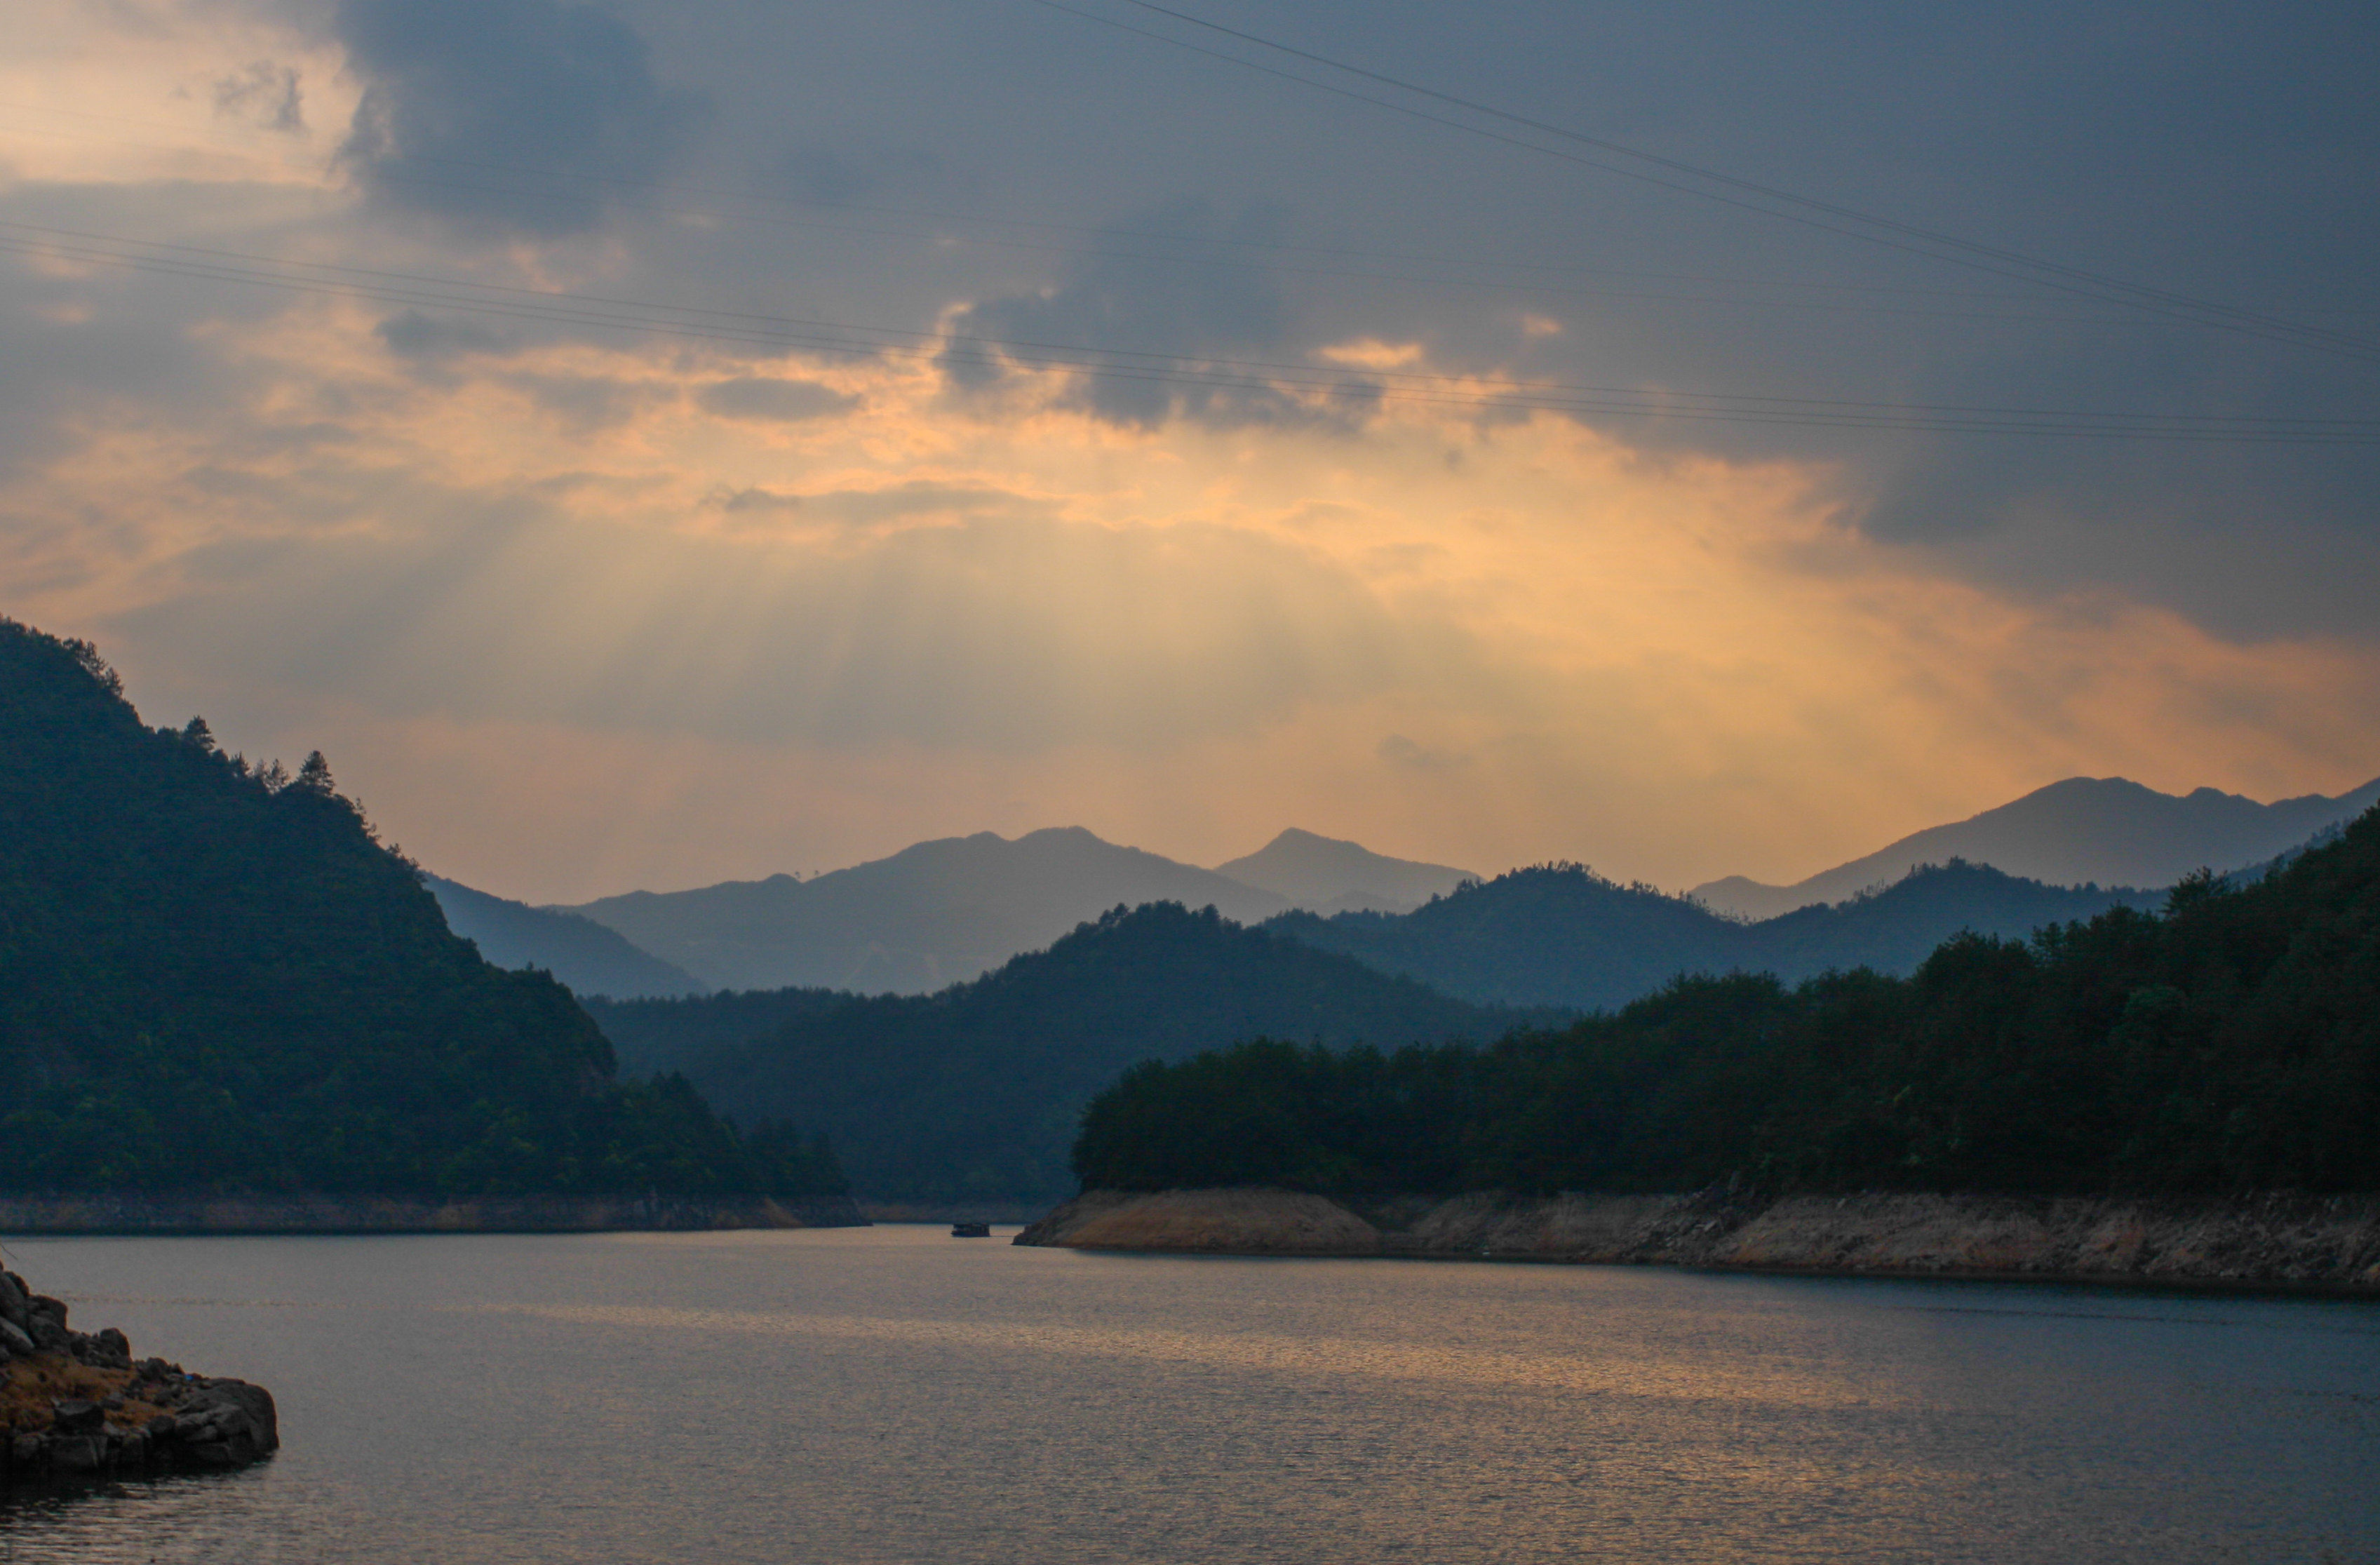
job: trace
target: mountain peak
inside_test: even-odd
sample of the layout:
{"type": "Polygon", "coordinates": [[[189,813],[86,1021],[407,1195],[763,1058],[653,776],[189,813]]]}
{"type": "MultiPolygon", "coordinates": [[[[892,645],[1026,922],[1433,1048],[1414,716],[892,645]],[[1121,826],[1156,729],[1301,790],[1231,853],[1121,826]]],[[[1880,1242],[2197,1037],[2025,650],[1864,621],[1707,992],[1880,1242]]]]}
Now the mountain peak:
{"type": "Polygon", "coordinates": [[[1837,902],[1876,885],[1897,881],[1916,867],[1959,857],[2051,885],[2163,886],[2201,867],[2228,869],[2270,858],[2380,801],[2380,779],[2336,797],[2313,795],[2265,803],[2207,786],[2176,796],[2123,778],[2072,777],[2047,785],[1968,819],[1918,831],[1869,855],[1791,886],[1769,886],[1737,877],[1706,883],[1692,893],[1720,910],[1766,918],[1810,904],[1837,902]]]}
{"type": "Polygon", "coordinates": [[[1359,910],[1402,911],[1415,907],[1475,876],[1451,867],[1398,859],[1377,854],[1354,842],[1331,838],[1293,827],[1283,830],[1260,851],[1217,867],[1217,872],[1282,896],[1302,907],[1327,913],[1359,910]]]}

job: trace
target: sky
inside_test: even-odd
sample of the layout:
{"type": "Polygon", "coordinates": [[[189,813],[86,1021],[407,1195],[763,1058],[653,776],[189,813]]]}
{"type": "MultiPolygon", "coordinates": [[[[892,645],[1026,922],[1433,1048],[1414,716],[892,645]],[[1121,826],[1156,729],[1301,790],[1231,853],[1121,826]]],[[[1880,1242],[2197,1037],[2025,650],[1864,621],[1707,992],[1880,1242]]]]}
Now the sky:
{"type": "Polygon", "coordinates": [[[99,644],[152,723],[198,715],[253,759],[321,749],[388,839],[437,873],[537,903],[844,867],[929,837],[1068,825],[1198,864],[1241,855],[1292,825],[1482,872],[1558,858],[1675,888],[1733,872],[1785,882],[2076,773],[2272,797],[2345,791],[2380,773],[2380,107],[2365,79],[2380,33],[2369,6],[1449,4],[1449,0],[916,0],[577,4],[551,0],[15,0],[0,76],[0,613],[99,644]]]}

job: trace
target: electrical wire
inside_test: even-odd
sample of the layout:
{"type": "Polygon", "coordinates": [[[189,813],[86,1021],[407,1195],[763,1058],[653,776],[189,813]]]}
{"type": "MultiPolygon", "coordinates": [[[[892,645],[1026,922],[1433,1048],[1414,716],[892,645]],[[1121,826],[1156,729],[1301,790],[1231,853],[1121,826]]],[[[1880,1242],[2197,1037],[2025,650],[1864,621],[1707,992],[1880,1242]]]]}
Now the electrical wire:
{"type": "Polygon", "coordinates": [[[2205,327],[2295,346],[2366,362],[2380,363],[2380,343],[2060,263],[1887,218],[1616,143],[1336,60],[1145,0],[1122,0],[1124,4],[1287,55],[1524,128],[1742,192],[1736,196],[1596,158],[1589,158],[1201,45],[1055,0],[1030,0],[1049,9],[1324,91],[1474,135],[1767,216],[2074,295],[2129,306],[2205,327]],[[1779,211],[1748,196],[1801,209],[1779,211]]]}

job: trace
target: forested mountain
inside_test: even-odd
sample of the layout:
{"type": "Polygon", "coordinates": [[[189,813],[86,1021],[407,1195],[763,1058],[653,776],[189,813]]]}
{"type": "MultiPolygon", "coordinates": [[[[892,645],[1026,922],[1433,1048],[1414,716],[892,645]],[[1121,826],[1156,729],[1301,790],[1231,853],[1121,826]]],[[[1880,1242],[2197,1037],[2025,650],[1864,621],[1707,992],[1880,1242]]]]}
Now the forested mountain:
{"type": "Polygon", "coordinates": [[[2046,886],[1973,864],[1923,867],[1885,891],[1754,924],[1741,923],[1646,885],[1621,886],[1578,866],[1536,867],[1465,886],[1408,915],[1349,914],[1328,919],[1300,913],[1276,917],[1265,928],[1293,940],[1352,955],[1384,972],[1405,975],[1474,1002],[1609,1009],[1648,994],[1681,973],[1769,972],[1791,982],[1828,970],[1866,966],[1891,973],[1908,972],[1938,942],[1961,930],[2022,938],[2041,925],[2087,917],[2116,905],[2154,906],[2162,893],[2046,886]]]}
{"type": "Polygon", "coordinates": [[[455,936],[413,867],[379,843],[318,754],[293,778],[224,753],[199,720],[179,730],[145,728],[93,649],[0,620],[0,1185],[13,1191],[302,1191],[388,1194],[825,1193],[840,1187],[831,1157],[777,1127],[738,1136],[681,1081],[617,1085],[607,1041],[563,986],[543,974],[504,972],[455,936]]]}
{"type": "Polygon", "coordinates": [[[1354,842],[1327,838],[1299,829],[1284,830],[1261,851],[1217,866],[1217,873],[1282,896],[1295,907],[1327,916],[1345,911],[1406,912],[1477,877],[1469,872],[1444,866],[1398,859],[1377,854],[1354,842]]]}
{"type": "Polygon", "coordinates": [[[595,1020],[615,1049],[623,1075],[647,1075],[682,1071],[688,1060],[713,1049],[743,1044],[774,1031],[795,1018],[828,1011],[858,998],[844,990],[789,988],[772,990],[719,991],[698,997],[622,999],[581,995],[580,1003],[595,1020]]]}
{"type": "MultiPolygon", "coordinates": [[[[853,997],[820,1010],[795,1001],[797,1013],[762,1037],[683,1055],[684,1068],[712,1103],[756,1114],[787,1117],[829,1132],[862,1198],[884,1201],[1050,1201],[1068,1189],[1067,1153],[1084,1101],[1131,1062],[1149,1058],[1175,1059],[1258,1034],[1345,1044],[1492,1037],[1529,1017],[1461,1003],[1349,960],[1167,903],[1113,912],[984,977],[928,997],[853,997]]],[[[606,1017],[698,1019],[716,1001],[602,1007],[606,1017]]]]}
{"type": "Polygon", "coordinates": [[[1074,1160],[1085,1185],[1129,1189],[1269,1183],[1333,1193],[1694,1189],[1733,1177],[1774,1190],[1914,1189],[2140,1193],[2380,1190],[2380,810],[2258,882],[2238,889],[2207,876],[2179,884],[2161,916],[2123,906],[2022,941],[1965,935],[1939,946],[1909,979],[1853,971],[1787,988],[1766,977],[1696,977],[1560,1031],[1517,1034],[1489,1047],[1333,1051],[1273,1041],[1135,1068],[1088,1107],[1074,1160]]]}
{"type": "Polygon", "coordinates": [[[682,970],[646,952],[612,929],[580,916],[504,899],[430,874],[422,879],[438,902],[451,931],[475,943],[484,960],[504,968],[539,968],[549,972],[578,996],[634,997],[702,995],[709,988],[682,970]]]}
{"type": "Polygon", "coordinates": [[[2181,797],[2160,793],[2122,778],[2077,778],[2058,782],[1962,821],[1933,827],[1792,886],[1769,886],[1737,875],[1695,888],[1694,894],[1720,911],[1763,919],[1805,905],[1840,901],[1900,879],[1916,866],[1962,859],[2054,885],[2166,886],[2204,867],[2226,869],[2268,859],[2328,826],[2345,822],[2380,800],[2380,779],[2338,797],[2309,795],[2265,804],[2205,787],[2181,797]]]}
{"type": "Polygon", "coordinates": [[[1109,907],[1162,901],[1216,906],[1228,917],[1250,922],[1287,909],[1289,900],[1210,871],[1104,842],[1086,830],[1072,828],[1036,831],[1011,842],[990,832],[919,843],[889,857],[802,881],[784,875],[673,893],[633,892],[571,909],[623,934],[631,941],[719,989],[828,988],[875,993],[925,993],[981,975],[1020,952],[1038,950],[1109,907]]]}

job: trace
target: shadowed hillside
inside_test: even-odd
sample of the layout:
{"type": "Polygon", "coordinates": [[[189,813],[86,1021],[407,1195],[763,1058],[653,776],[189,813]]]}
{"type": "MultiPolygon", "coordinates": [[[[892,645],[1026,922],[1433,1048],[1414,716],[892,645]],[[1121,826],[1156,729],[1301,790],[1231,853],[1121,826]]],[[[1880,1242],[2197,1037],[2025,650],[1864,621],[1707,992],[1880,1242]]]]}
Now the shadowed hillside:
{"type": "Polygon", "coordinates": [[[1351,955],[1384,972],[1405,975],[1473,1002],[1611,1009],[1649,993],[1681,973],[1769,972],[1791,982],[1830,969],[1864,967],[1907,973],[1940,941],[1962,930],[2022,938],[2044,924],[2088,917],[2117,904],[2154,905],[2159,893],[2045,886],[1977,865],[1955,863],[1924,867],[1886,891],[1751,925],[1720,916],[1695,903],[1644,885],[1621,886],[1578,866],[1538,866],[1464,887],[1409,915],[1283,916],[1265,927],[1290,938],[1351,955]]]}
{"type": "Polygon", "coordinates": [[[2210,874],[2180,882],[2157,915],[2124,905],[2022,941],[1964,935],[1941,944],[1906,979],[1851,971],[1788,988],[1767,977],[1694,977],[1558,1032],[1515,1034],[1485,1049],[1328,1050],[1259,1040],[1187,1062],[1138,1065],[1089,1106],[1075,1160],[1087,1186],[1152,1190],[1255,1183],[1331,1192],[1697,1190],[1722,1183],[1764,1190],[2121,1193],[2370,1192],[2380,1188],[2380,809],[2255,883],[2236,889],[2210,874]]]}
{"type": "MultiPolygon", "coordinates": [[[[1113,912],[978,980],[928,997],[856,998],[791,1018],[765,1036],[683,1056],[684,1068],[712,1103],[820,1127],[832,1135],[863,1200],[1046,1202],[1068,1192],[1067,1152],[1083,1103],[1127,1065],[1144,1059],[1176,1059],[1258,1034],[1343,1044],[1360,1039],[1386,1044],[1497,1036],[1526,1017],[1466,1004],[1333,955],[1172,904],[1113,912]]],[[[668,1001],[607,1011],[607,1014],[666,1013],[668,1001]]],[[[678,1002],[688,1016],[712,1002],[678,1002]]]]}
{"type": "Polygon", "coordinates": [[[93,649],[0,620],[0,1185],[8,1191],[273,1192],[472,1195],[614,1192],[815,1194],[840,1188],[831,1156],[775,1128],[738,1136],[679,1081],[617,1085],[607,1041],[561,985],[543,974],[502,971],[453,934],[413,866],[380,843],[318,754],[293,778],[223,752],[200,721],[177,731],[146,729],[93,649]]]}

